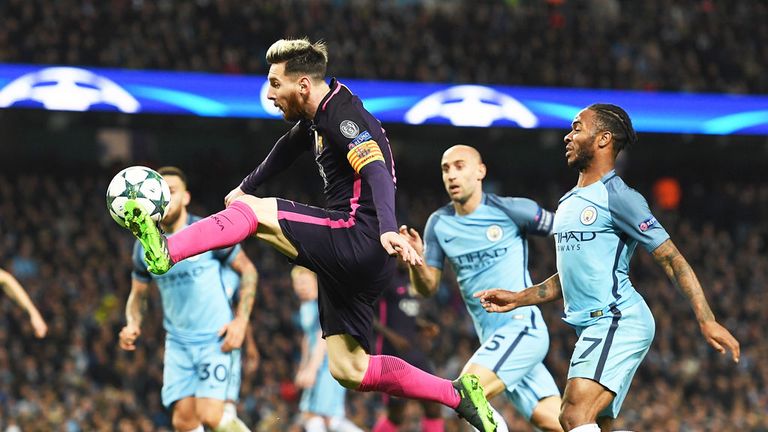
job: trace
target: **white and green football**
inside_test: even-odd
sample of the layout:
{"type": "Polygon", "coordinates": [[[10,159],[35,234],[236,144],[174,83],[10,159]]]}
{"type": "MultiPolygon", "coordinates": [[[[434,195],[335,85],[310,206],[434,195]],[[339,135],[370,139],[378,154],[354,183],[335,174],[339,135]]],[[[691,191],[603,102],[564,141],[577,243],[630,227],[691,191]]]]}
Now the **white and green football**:
{"type": "Polygon", "coordinates": [[[124,212],[125,203],[130,199],[135,199],[149,214],[154,221],[158,222],[165,216],[170,199],[170,190],[168,185],[159,173],[147,167],[141,166],[132,166],[124,169],[114,176],[107,189],[106,200],[108,210],[112,218],[120,225],[125,227],[124,212]]]}

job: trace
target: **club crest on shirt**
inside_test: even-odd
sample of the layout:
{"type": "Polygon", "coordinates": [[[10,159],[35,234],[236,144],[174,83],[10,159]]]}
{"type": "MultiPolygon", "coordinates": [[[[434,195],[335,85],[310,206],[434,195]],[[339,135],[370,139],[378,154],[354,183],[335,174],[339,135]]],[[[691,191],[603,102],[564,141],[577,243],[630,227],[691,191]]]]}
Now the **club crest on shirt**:
{"type": "Polygon", "coordinates": [[[354,122],[350,120],[345,120],[340,123],[340,130],[343,135],[348,138],[352,139],[358,136],[360,132],[358,125],[354,122]]]}
{"type": "Polygon", "coordinates": [[[498,225],[494,224],[494,225],[489,226],[486,231],[486,236],[489,241],[495,242],[501,239],[503,235],[503,229],[498,225]]]}
{"type": "Polygon", "coordinates": [[[583,225],[590,225],[594,223],[597,218],[597,210],[592,206],[588,206],[582,210],[580,216],[580,220],[583,225]]]}

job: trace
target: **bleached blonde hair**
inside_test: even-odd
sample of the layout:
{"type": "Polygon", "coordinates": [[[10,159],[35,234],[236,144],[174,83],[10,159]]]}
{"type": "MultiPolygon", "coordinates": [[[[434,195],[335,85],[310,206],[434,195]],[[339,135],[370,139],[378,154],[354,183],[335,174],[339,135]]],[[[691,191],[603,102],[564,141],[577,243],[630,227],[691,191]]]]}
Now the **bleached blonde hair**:
{"type": "Polygon", "coordinates": [[[267,51],[266,58],[267,62],[271,64],[276,64],[285,63],[285,74],[297,74],[308,75],[314,80],[321,80],[325,78],[328,59],[328,54],[327,47],[324,41],[318,41],[312,44],[307,37],[299,39],[281,39],[272,44],[267,51]]]}

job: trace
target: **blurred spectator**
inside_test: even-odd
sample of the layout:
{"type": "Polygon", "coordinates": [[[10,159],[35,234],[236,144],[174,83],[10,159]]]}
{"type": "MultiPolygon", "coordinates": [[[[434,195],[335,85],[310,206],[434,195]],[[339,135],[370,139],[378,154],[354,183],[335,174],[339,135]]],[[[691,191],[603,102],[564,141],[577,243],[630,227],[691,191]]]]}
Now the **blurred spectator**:
{"type": "Polygon", "coordinates": [[[175,1],[7,0],[0,2],[0,61],[68,65],[266,74],[264,55],[269,44],[282,37],[309,36],[311,40],[324,39],[332,46],[328,72],[343,77],[451,82],[743,93],[768,93],[768,76],[764,72],[764,59],[768,57],[768,3],[762,1],[662,0],[629,1],[607,0],[492,1],[444,0],[221,0],[175,1]]]}

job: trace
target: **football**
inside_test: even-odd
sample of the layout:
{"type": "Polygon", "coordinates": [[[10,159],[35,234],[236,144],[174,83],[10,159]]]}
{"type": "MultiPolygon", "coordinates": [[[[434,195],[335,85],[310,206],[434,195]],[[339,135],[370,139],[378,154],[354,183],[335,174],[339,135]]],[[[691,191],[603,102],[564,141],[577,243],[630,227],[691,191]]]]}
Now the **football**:
{"type": "Polygon", "coordinates": [[[124,206],[128,199],[134,199],[138,201],[154,221],[158,222],[165,216],[171,196],[169,186],[158,172],[143,166],[133,166],[124,169],[114,176],[107,189],[106,200],[108,210],[112,218],[120,225],[125,227],[124,212],[124,206]]]}

